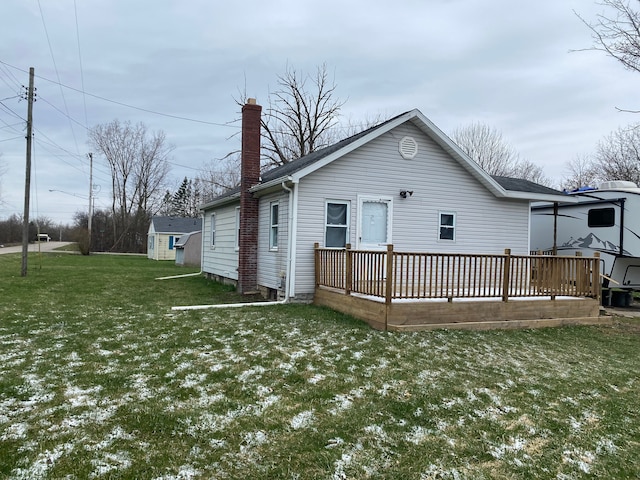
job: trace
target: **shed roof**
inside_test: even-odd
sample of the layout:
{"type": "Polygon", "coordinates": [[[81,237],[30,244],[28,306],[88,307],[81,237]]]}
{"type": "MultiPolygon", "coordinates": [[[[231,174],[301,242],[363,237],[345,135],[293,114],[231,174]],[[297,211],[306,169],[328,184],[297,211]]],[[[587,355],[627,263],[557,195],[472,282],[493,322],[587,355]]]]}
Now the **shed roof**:
{"type": "Polygon", "coordinates": [[[166,216],[154,216],[151,221],[154,227],[155,233],[185,233],[202,230],[202,218],[190,218],[166,216]]]}

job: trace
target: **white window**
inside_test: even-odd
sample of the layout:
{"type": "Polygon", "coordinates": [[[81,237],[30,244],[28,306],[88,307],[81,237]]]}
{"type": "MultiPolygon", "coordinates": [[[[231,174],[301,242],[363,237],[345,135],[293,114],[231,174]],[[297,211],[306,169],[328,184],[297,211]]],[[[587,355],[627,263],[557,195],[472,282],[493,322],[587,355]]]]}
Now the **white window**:
{"type": "Polygon", "coordinates": [[[452,212],[439,212],[439,240],[451,241],[455,241],[456,214],[452,212]]]}
{"type": "Polygon", "coordinates": [[[211,215],[211,247],[215,247],[216,237],[216,217],[215,213],[211,215]]]}
{"type": "Polygon", "coordinates": [[[271,203],[270,208],[270,227],[269,246],[270,250],[278,250],[278,216],[279,206],[277,202],[275,203],[271,203]]]}
{"type": "Polygon", "coordinates": [[[344,248],[348,242],[348,230],[349,208],[349,203],[344,201],[327,201],[326,206],[325,235],[325,248],[344,248]]]}
{"type": "Polygon", "coordinates": [[[239,251],[240,230],[240,207],[236,207],[235,212],[236,232],[236,236],[235,249],[239,251]]]}

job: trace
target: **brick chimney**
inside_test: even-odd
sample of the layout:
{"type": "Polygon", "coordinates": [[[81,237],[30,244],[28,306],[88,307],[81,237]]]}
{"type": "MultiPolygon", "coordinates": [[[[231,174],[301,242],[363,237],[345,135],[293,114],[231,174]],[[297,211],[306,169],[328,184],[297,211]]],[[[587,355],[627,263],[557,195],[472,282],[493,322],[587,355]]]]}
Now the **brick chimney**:
{"type": "Polygon", "coordinates": [[[258,240],[258,200],[250,193],[249,189],[260,181],[260,146],[261,106],[256,104],[256,99],[250,98],[242,108],[242,141],[241,164],[241,183],[239,241],[238,274],[238,289],[240,293],[245,294],[257,292],[257,262],[258,240]]]}

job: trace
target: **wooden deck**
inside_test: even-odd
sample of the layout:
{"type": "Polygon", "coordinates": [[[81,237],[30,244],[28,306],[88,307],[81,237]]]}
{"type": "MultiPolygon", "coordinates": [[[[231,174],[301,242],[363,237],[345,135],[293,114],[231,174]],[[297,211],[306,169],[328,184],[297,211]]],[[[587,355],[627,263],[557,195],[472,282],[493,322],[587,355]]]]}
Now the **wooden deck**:
{"type": "Polygon", "coordinates": [[[608,317],[600,317],[599,259],[578,257],[512,256],[508,250],[502,255],[479,255],[394,252],[392,245],[385,251],[356,251],[349,249],[321,249],[316,246],[316,287],[314,302],[362,319],[374,328],[384,330],[407,331],[437,328],[528,328],[578,324],[597,324],[609,322],[608,317]]]}

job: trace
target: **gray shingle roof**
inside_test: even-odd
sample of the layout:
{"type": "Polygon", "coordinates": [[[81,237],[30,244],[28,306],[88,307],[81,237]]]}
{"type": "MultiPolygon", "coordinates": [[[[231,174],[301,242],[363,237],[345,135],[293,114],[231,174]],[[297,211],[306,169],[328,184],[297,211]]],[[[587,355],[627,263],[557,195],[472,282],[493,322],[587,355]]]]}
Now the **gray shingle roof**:
{"type": "Polygon", "coordinates": [[[335,143],[319,150],[317,150],[283,165],[274,168],[262,174],[261,177],[263,182],[267,182],[279,178],[285,177],[294,173],[316,162],[356,141],[362,137],[382,127],[408,112],[405,112],[383,122],[335,143]]]}
{"type": "Polygon", "coordinates": [[[561,195],[564,193],[558,190],[541,185],[527,180],[502,176],[492,175],[492,178],[498,182],[505,190],[540,194],[561,195]]]}
{"type": "Polygon", "coordinates": [[[200,231],[202,228],[202,218],[196,218],[172,217],[170,216],[156,216],[151,219],[156,233],[187,233],[195,231],[200,231]]]}
{"type": "MultiPolygon", "coordinates": [[[[404,112],[379,124],[362,131],[338,142],[310,153],[302,157],[293,160],[283,165],[275,167],[261,174],[261,183],[263,183],[280,178],[284,178],[300,170],[321,160],[327,156],[356,141],[362,137],[403,115],[408,112],[404,112]]],[[[237,186],[210,200],[206,204],[238,194],[241,188],[237,186]]]]}
{"type": "MultiPolygon", "coordinates": [[[[271,169],[261,174],[261,180],[260,184],[265,185],[288,177],[314,164],[370,134],[401,117],[414,112],[422,119],[422,114],[416,110],[403,113],[336,143],[294,160],[288,163],[271,169]]],[[[538,196],[553,195],[551,196],[563,195],[563,192],[525,180],[499,176],[491,176],[496,183],[509,192],[516,192],[538,196]]],[[[427,124],[426,129],[436,130],[434,140],[440,139],[444,144],[440,143],[444,149],[455,157],[462,156],[462,163],[466,162],[475,165],[473,161],[457,148],[450,139],[443,134],[425,118],[422,122],[427,124]]],[[[202,208],[239,197],[240,188],[236,187],[205,203],[202,208]]],[[[494,187],[483,182],[487,188],[493,191],[494,187]]],[[[477,178],[477,174],[470,170],[477,178]]]]}

